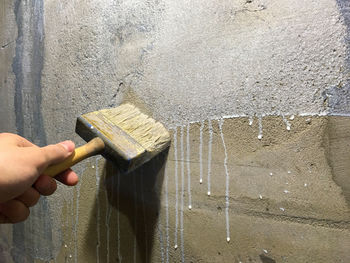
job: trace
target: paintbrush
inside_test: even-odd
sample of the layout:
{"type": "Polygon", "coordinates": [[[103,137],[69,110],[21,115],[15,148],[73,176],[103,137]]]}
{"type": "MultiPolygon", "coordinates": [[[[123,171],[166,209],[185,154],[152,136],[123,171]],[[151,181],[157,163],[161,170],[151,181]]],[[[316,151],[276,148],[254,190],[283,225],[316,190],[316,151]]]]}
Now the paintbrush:
{"type": "Polygon", "coordinates": [[[77,118],[76,127],[76,133],[82,137],[88,143],[76,149],[70,157],[61,163],[49,167],[42,173],[53,177],[69,168],[79,162],[89,157],[99,154],[112,161],[117,165],[121,172],[126,173],[131,171],[153,158],[154,156],[163,151],[170,145],[170,137],[169,133],[163,125],[146,115],[142,113],[134,106],[130,104],[124,104],[118,107],[110,109],[105,109],[85,114],[77,118]]]}

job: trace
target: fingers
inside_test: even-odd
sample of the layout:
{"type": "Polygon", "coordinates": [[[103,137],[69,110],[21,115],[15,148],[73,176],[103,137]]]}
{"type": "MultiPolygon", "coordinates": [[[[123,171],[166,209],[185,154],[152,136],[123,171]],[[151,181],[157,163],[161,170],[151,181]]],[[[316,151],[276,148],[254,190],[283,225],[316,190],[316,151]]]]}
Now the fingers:
{"type": "Polygon", "coordinates": [[[55,179],[59,181],[68,186],[73,186],[77,184],[79,180],[77,174],[70,169],[69,169],[64,172],[60,173],[59,175],[55,176],[55,179]]]}
{"type": "Polygon", "coordinates": [[[41,175],[34,184],[34,188],[42,195],[47,196],[52,194],[56,191],[57,187],[57,185],[56,181],[52,178],[46,175],[41,175]]]}
{"type": "Polygon", "coordinates": [[[49,145],[41,148],[42,151],[45,157],[46,166],[58,163],[62,161],[71,155],[75,148],[74,142],[70,141],[65,141],[54,145],[49,145]]]}
{"type": "Polygon", "coordinates": [[[35,145],[26,139],[18,135],[9,133],[0,133],[0,140],[1,144],[13,145],[21,147],[28,147],[35,146],[35,145]]]}
{"type": "Polygon", "coordinates": [[[35,189],[32,187],[31,187],[21,195],[18,197],[16,199],[22,202],[22,203],[28,207],[31,207],[35,205],[38,201],[40,197],[40,193],[35,189]]]}
{"type": "Polygon", "coordinates": [[[15,199],[14,199],[6,202],[7,203],[0,204],[0,214],[1,214],[0,218],[0,222],[3,223],[17,223],[25,220],[29,216],[30,212],[28,207],[20,201],[15,199]]]}

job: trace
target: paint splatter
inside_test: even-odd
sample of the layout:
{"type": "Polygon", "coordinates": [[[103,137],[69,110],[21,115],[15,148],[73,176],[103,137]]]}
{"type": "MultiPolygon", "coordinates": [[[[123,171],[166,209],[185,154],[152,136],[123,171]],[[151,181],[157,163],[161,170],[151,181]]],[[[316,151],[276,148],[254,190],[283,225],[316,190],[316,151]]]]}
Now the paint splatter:
{"type": "Polygon", "coordinates": [[[208,191],[207,193],[209,197],[211,194],[210,189],[211,191],[211,180],[210,182],[211,174],[211,169],[212,149],[213,131],[213,130],[210,118],[209,120],[208,118],[209,137],[208,148],[208,175],[207,173],[208,179],[208,191]]]}
{"type": "Polygon", "coordinates": [[[191,177],[190,160],[190,124],[187,125],[186,142],[186,154],[187,170],[188,188],[188,208],[191,209],[192,209],[192,205],[191,190],[191,177]]]}
{"type": "Polygon", "coordinates": [[[222,142],[224,149],[225,158],[224,161],[224,165],[226,177],[226,181],[225,198],[225,202],[226,208],[225,206],[226,225],[226,239],[228,243],[230,240],[230,233],[229,214],[229,173],[227,164],[228,158],[227,149],[224,138],[222,126],[223,126],[224,121],[222,118],[220,121],[219,119],[219,124],[220,134],[222,142]]]}

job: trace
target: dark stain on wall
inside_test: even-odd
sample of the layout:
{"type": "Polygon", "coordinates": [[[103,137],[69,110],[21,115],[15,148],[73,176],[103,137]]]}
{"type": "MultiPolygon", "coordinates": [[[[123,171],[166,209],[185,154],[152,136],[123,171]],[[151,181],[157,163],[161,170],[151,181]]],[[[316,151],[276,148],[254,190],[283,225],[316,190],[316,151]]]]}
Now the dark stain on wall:
{"type": "MultiPolygon", "coordinates": [[[[15,0],[14,10],[18,31],[18,35],[16,41],[16,51],[12,66],[15,77],[15,96],[14,101],[17,133],[38,145],[42,146],[47,144],[41,108],[42,93],[41,84],[41,76],[43,68],[44,46],[44,0],[30,1],[15,0]]],[[[11,252],[14,262],[33,262],[37,258],[45,260],[53,259],[52,225],[48,200],[43,196],[37,205],[31,209],[31,214],[28,220],[13,226],[13,248],[11,252]]]]}

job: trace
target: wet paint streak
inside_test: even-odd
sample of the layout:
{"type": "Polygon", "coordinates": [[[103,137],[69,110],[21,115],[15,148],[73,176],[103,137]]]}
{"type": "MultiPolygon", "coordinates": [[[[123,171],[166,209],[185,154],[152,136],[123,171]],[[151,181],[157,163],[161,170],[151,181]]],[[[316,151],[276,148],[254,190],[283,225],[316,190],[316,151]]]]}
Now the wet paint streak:
{"type": "MultiPolygon", "coordinates": [[[[16,41],[15,57],[12,64],[12,68],[15,78],[15,90],[14,101],[17,133],[22,136],[41,146],[47,145],[47,141],[46,137],[41,109],[42,96],[41,79],[43,67],[44,53],[44,1],[40,0],[27,2],[25,1],[16,0],[14,4],[14,12],[16,20],[18,33],[16,41]]],[[[52,260],[58,252],[53,243],[52,231],[54,225],[51,220],[50,209],[48,201],[45,197],[42,197],[37,205],[31,209],[31,217],[25,222],[13,226],[13,242],[12,257],[15,262],[31,262],[35,259],[48,260],[52,260]]],[[[61,234],[58,231],[57,236],[61,234]]],[[[59,236],[60,241],[63,238],[59,236]]]]}
{"type": "Polygon", "coordinates": [[[259,130],[258,138],[260,141],[263,137],[262,121],[262,116],[259,116],[258,120],[258,124],[259,130]]]}
{"type": "Polygon", "coordinates": [[[81,181],[76,187],[76,212],[75,216],[74,233],[74,262],[77,263],[78,261],[78,236],[77,236],[79,220],[79,210],[80,192],[81,185],[82,183],[83,175],[82,173],[80,180],[81,181]]]}
{"type": "Polygon", "coordinates": [[[146,221],[147,216],[146,213],[144,191],[145,193],[144,184],[144,180],[143,182],[144,174],[142,167],[140,168],[141,172],[140,182],[141,188],[141,195],[142,209],[144,226],[144,230],[145,250],[145,258],[148,258],[148,241],[147,220],[146,221]]]}
{"type": "Polygon", "coordinates": [[[225,143],[223,131],[222,126],[223,128],[224,121],[222,118],[220,121],[219,119],[219,124],[220,134],[222,142],[224,149],[225,158],[224,161],[224,165],[226,177],[226,181],[225,198],[225,206],[226,226],[226,241],[229,242],[230,240],[230,232],[229,213],[229,174],[227,162],[228,160],[227,148],[225,143]]]}
{"type": "MultiPolygon", "coordinates": [[[[109,263],[110,255],[110,220],[112,211],[111,207],[110,203],[109,205],[107,190],[106,192],[106,205],[107,209],[105,222],[106,230],[106,247],[107,255],[106,253],[107,263],[109,263]]],[[[112,179],[113,181],[113,176],[112,179]]],[[[113,197],[113,192],[112,194],[113,197]]],[[[114,185],[113,183],[112,185],[114,185]]],[[[113,187],[112,190],[113,191],[113,187]]]]}
{"type": "Polygon", "coordinates": [[[184,164],[184,160],[185,156],[184,155],[184,130],[183,126],[181,126],[180,135],[180,140],[181,160],[181,201],[180,220],[180,228],[181,248],[181,261],[184,262],[184,175],[185,171],[184,164]]]}
{"type": "Polygon", "coordinates": [[[207,195],[210,196],[211,194],[211,180],[210,182],[211,176],[211,170],[212,152],[212,148],[213,132],[211,120],[209,118],[208,122],[209,130],[209,134],[208,151],[208,170],[207,174],[208,186],[208,190],[207,195]]]}
{"type": "Polygon", "coordinates": [[[201,185],[203,181],[203,160],[202,156],[203,152],[203,133],[204,125],[204,121],[201,121],[200,131],[199,138],[199,159],[200,173],[200,177],[199,181],[201,185]]]}
{"type": "Polygon", "coordinates": [[[134,240],[133,253],[133,257],[134,263],[138,262],[137,261],[137,238],[136,238],[138,234],[137,221],[138,214],[137,209],[137,186],[136,181],[135,174],[133,174],[134,193],[134,240]]]}
{"type": "Polygon", "coordinates": [[[163,238],[164,239],[162,230],[161,223],[158,223],[157,225],[157,229],[159,233],[159,237],[160,251],[161,262],[163,263],[164,261],[164,242],[163,238]]]}
{"type": "Polygon", "coordinates": [[[176,250],[178,246],[177,242],[178,242],[177,238],[178,230],[178,166],[177,147],[177,128],[175,128],[173,137],[174,141],[173,146],[174,144],[174,154],[175,166],[174,170],[175,184],[176,193],[175,200],[175,223],[174,242],[174,247],[176,250]]]}
{"type": "Polygon", "coordinates": [[[165,249],[166,263],[170,262],[169,261],[169,249],[170,245],[169,236],[169,209],[168,192],[168,175],[167,168],[166,166],[164,175],[165,179],[165,187],[164,185],[165,191],[165,204],[166,216],[166,220],[165,224],[166,224],[165,228],[166,232],[166,251],[165,249]]]}
{"type": "Polygon", "coordinates": [[[96,255],[97,261],[95,262],[99,263],[100,261],[100,257],[99,252],[101,240],[100,229],[100,208],[99,195],[100,183],[99,170],[98,163],[100,158],[96,158],[95,161],[95,166],[96,188],[96,201],[97,207],[96,224],[97,236],[96,255]]]}
{"type": "Polygon", "coordinates": [[[192,208],[192,204],[191,189],[191,177],[190,160],[190,124],[187,125],[186,142],[186,154],[187,170],[188,188],[188,207],[191,211],[192,208]]]}
{"type": "Polygon", "coordinates": [[[118,262],[122,262],[121,248],[121,244],[120,239],[121,239],[120,224],[120,174],[118,174],[117,179],[117,205],[118,209],[117,214],[117,242],[118,258],[118,262]]]}

